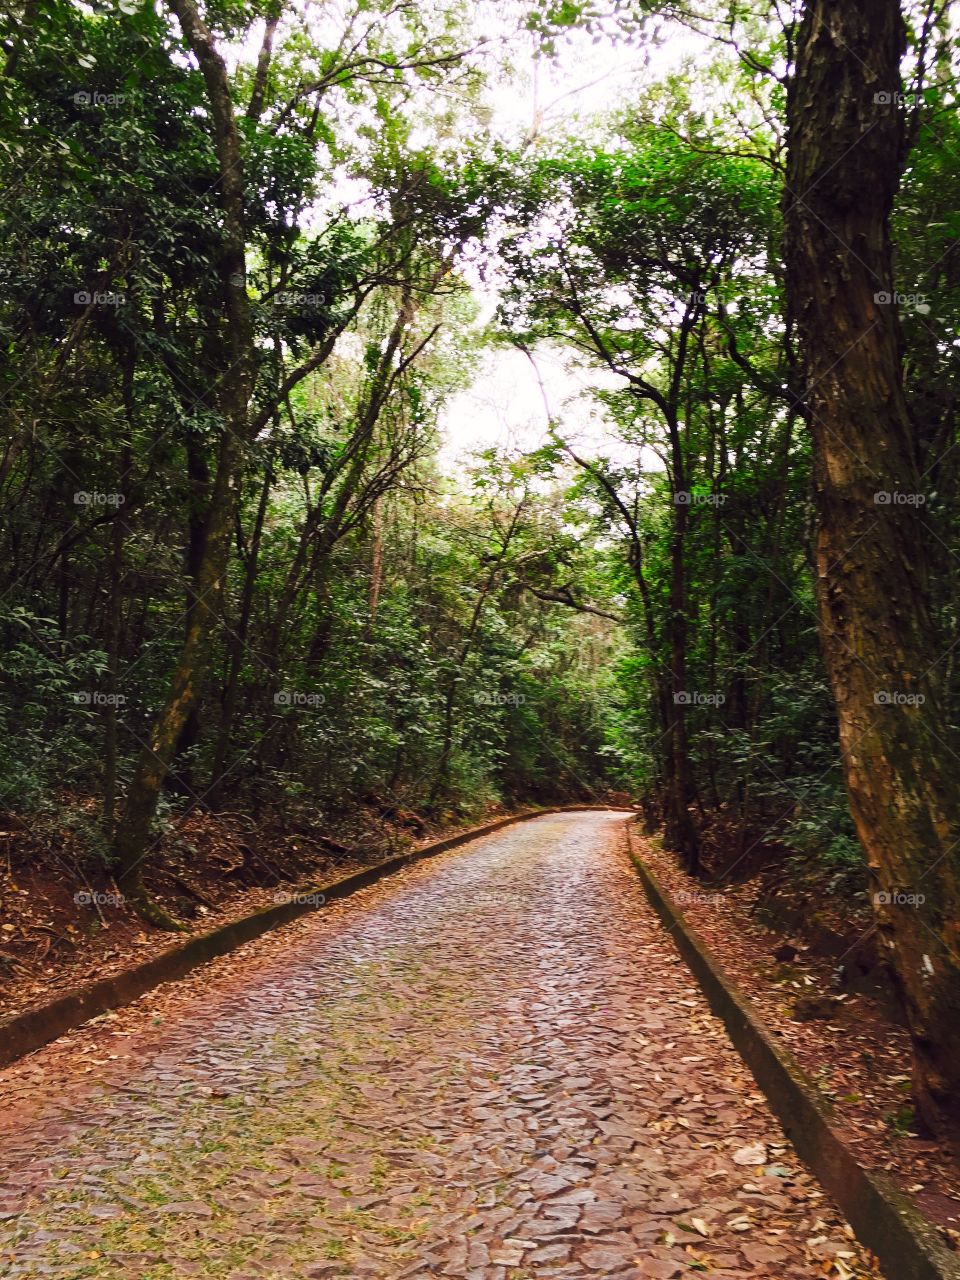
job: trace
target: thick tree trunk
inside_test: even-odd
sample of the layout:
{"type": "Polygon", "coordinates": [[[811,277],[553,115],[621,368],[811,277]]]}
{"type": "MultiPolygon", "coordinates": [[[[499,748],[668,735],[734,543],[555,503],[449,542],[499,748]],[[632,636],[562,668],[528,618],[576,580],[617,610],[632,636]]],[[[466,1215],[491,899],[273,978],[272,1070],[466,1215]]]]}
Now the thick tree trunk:
{"type": "Polygon", "coordinates": [[[118,718],[116,701],[119,685],[119,667],[122,624],[122,586],[124,539],[124,523],[119,517],[112,525],[108,604],[106,622],[107,656],[105,675],[105,690],[108,696],[103,710],[104,728],[104,774],[102,827],[107,840],[112,839],[116,810],[118,771],[118,718]]]}
{"type": "MultiPolygon", "coordinates": [[[[198,576],[205,548],[206,530],[206,513],[209,505],[210,471],[205,444],[192,432],[188,437],[186,447],[188,474],[188,535],[186,552],[185,633],[189,631],[197,596],[198,576]]],[[[192,708],[179,735],[171,768],[167,780],[167,789],[182,796],[191,796],[195,793],[192,753],[200,738],[201,728],[201,703],[199,698],[192,708]]]]}
{"type": "Polygon", "coordinates": [[[665,844],[677,853],[685,869],[693,876],[700,871],[699,837],[689,809],[693,794],[686,715],[691,696],[688,686],[686,657],[688,634],[685,563],[684,558],[688,507],[675,501],[674,527],[671,542],[671,581],[669,601],[668,637],[670,654],[671,694],[669,706],[669,765],[665,803],[665,844]]]}
{"type": "Polygon", "coordinates": [[[197,579],[197,595],[167,700],[154,723],[150,739],[141,751],[127,795],[124,812],[116,832],[113,850],[120,888],[145,918],[164,927],[175,927],[175,923],[149,899],[142,882],[142,864],[148,852],[151,828],[160,792],[184,728],[199,698],[201,683],[207,671],[219,623],[222,591],[227,570],[235,515],[236,481],[242,455],[238,437],[228,428],[221,441],[221,454],[209,508],[204,550],[197,579]]]}
{"type": "Polygon", "coordinates": [[[840,742],[851,808],[874,882],[878,925],[904,999],[915,1049],[915,1088],[921,1115],[956,1139],[960,1131],[960,809],[957,793],[957,760],[936,677],[940,650],[929,608],[926,542],[914,434],[904,396],[897,308],[888,301],[893,288],[889,217],[905,152],[899,68],[906,37],[897,0],[810,0],[800,29],[797,66],[788,101],[789,158],[784,202],[788,297],[801,342],[819,524],[816,545],[820,622],[824,652],[839,715],[840,742]]]}
{"type": "Polygon", "coordinates": [[[156,718],[149,741],[140,753],[114,840],[113,852],[120,887],[145,918],[168,929],[177,924],[150,899],[143,886],[142,871],[159,796],[179,739],[197,702],[209,664],[218,627],[236,512],[239,482],[250,431],[249,400],[253,369],[254,333],[245,272],[244,182],[240,138],[235,117],[226,65],[193,0],[171,0],[171,6],[203,74],[213,126],[220,178],[220,199],[224,217],[222,248],[217,266],[225,323],[218,335],[217,367],[222,370],[216,389],[222,425],[218,456],[197,563],[196,590],[183,643],[166,702],[156,718]]]}

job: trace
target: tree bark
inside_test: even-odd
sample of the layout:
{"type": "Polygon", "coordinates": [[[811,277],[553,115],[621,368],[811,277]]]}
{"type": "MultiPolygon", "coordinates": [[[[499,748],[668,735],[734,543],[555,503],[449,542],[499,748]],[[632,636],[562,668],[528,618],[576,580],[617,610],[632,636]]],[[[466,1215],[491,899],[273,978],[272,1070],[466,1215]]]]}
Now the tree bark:
{"type": "Polygon", "coordinates": [[[897,307],[884,300],[894,293],[889,218],[904,158],[905,138],[899,67],[905,44],[904,21],[897,0],[810,0],[800,26],[796,72],[788,96],[789,153],[784,204],[788,301],[797,324],[804,370],[818,522],[815,553],[822,644],[838,712],[841,750],[851,809],[873,879],[878,926],[904,1000],[914,1047],[914,1085],[920,1116],[955,1140],[960,1132],[960,830],[956,755],[936,673],[941,653],[931,612],[916,439],[904,392],[897,307]]]}
{"type": "Polygon", "coordinates": [[[677,853],[685,870],[692,875],[700,874],[700,847],[698,834],[689,809],[694,790],[685,710],[691,697],[687,676],[688,619],[687,614],[685,548],[688,508],[684,503],[676,501],[677,494],[675,490],[674,523],[671,539],[671,570],[667,632],[670,652],[670,698],[667,704],[669,735],[668,765],[664,803],[665,829],[665,845],[677,853]]]}
{"type": "MultiPolygon", "coordinates": [[[[194,432],[189,434],[186,444],[188,479],[188,534],[185,562],[186,581],[184,622],[185,632],[189,630],[195,606],[199,571],[205,549],[206,531],[206,514],[209,502],[210,471],[204,444],[194,432]]],[[[201,701],[199,697],[191,709],[179,734],[170,771],[166,783],[169,790],[182,796],[192,796],[195,790],[192,753],[201,737],[201,701]]]]}
{"type": "Polygon", "coordinates": [[[383,496],[378,496],[371,507],[371,554],[370,577],[368,589],[367,616],[365,632],[368,641],[372,636],[376,620],[383,579],[383,553],[384,549],[383,528],[383,496]]]}
{"type": "Polygon", "coordinates": [[[250,628],[263,532],[269,499],[274,479],[272,462],[268,460],[258,502],[247,558],[239,618],[229,637],[227,676],[223,693],[221,714],[208,799],[211,807],[216,807],[221,799],[225,777],[229,770],[227,764],[239,699],[243,659],[250,628]]]}
{"type": "Polygon", "coordinates": [[[142,870],[159,796],[179,739],[197,701],[210,661],[220,616],[221,598],[228,566],[240,479],[249,437],[249,402],[253,371],[254,331],[246,283],[245,258],[244,182],[240,138],[232,102],[226,65],[193,0],[171,0],[171,7],[203,74],[214,133],[220,180],[220,200],[223,213],[223,236],[217,271],[225,318],[218,363],[221,372],[217,388],[218,408],[223,424],[197,568],[195,598],[168,697],[138,758],[112,848],[121,889],[145,918],[163,927],[176,928],[176,922],[150,899],[143,885],[142,870]]]}

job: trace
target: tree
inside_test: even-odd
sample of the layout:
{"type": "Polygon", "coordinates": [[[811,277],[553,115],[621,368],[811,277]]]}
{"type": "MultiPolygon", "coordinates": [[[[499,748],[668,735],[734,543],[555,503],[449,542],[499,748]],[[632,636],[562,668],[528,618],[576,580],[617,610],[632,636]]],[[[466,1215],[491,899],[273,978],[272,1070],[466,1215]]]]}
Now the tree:
{"type": "MultiPolygon", "coordinates": [[[[282,285],[290,249],[283,204],[301,211],[318,163],[316,155],[298,153],[299,179],[281,202],[275,190],[259,205],[247,176],[244,136],[234,99],[236,91],[213,29],[194,0],[170,0],[186,45],[198,64],[205,88],[207,115],[218,177],[216,186],[222,218],[213,266],[223,321],[215,310],[206,316],[205,355],[217,371],[214,406],[219,420],[217,454],[202,519],[195,517],[190,557],[191,577],[184,642],[172,675],[168,695],[142,748],[114,836],[112,853],[121,887],[146,917],[170,927],[175,923],[152,904],[143,887],[142,870],[158,801],[174,755],[197,711],[220,619],[243,475],[252,444],[296,386],[319,369],[331,353],[344,320],[321,335],[297,365],[272,384],[257,379],[259,357],[257,328],[247,280],[247,256],[255,246],[280,265],[282,285]],[[252,216],[269,204],[282,206],[265,224],[252,216]]],[[[336,517],[326,523],[314,552],[322,562],[329,539],[340,536],[343,503],[349,502],[365,463],[372,428],[399,371],[391,366],[412,311],[410,285],[350,449],[347,470],[355,481],[339,488],[336,517]]],[[[316,130],[320,99],[323,93],[384,69],[384,51],[378,47],[357,58],[357,45],[339,50],[338,74],[295,89],[286,103],[275,106],[274,128],[314,104],[304,131],[310,140],[316,130]]],[[[273,61],[277,14],[269,14],[245,115],[250,129],[266,132],[267,85],[273,61]]],[[[421,46],[406,58],[387,61],[401,87],[403,71],[436,63],[437,50],[421,46]]],[[[463,55],[447,40],[439,56],[442,64],[455,64],[463,55]]]]}
{"type": "MultiPolygon", "coordinates": [[[[502,315],[516,341],[564,340],[625,382],[617,419],[631,448],[659,459],[669,499],[668,582],[661,600],[652,592],[639,523],[637,496],[626,497],[615,468],[570,449],[568,455],[592,477],[599,499],[628,540],[629,560],[642,606],[644,635],[654,674],[665,835],[691,872],[700,869],[699,838],[690,811],[696,790],[690,756],[688,708],[694,700],[688,668],[691,621],[688,536],[694,516],[700,431],[714,391],[705,381],[709,363],[711,308],[730,286],[734,272],[750,273],[752,259],[763,252],[771,223],[772,187],[762,166],[753,160],[710,156],[678,139],[672,131],[623,119],[619,129],[628,145],[618,151],[585,151],[573,144],[556,157],[539,158],[526,167],[513,200],[531,226],[504,245],[512,279],[502,315]]],[[[645,482],[649,493],[657,486],[649,475],[645,482]]]]}
{"type": "Polygon", "coordinates": [[[197,704],[217,630],[235,520],[240,480],[252,434],[249,407],[254,375],[254,326],[246,280],[246,195],[240,134],[233,106],[227,69],[211,32],[192,0],[171,0],[186,41],[198,61],[205,83],[217,158],[223,226],[217,276],[225,320],[212,349],[213,361],[223,370],[217,382],[216,403],[222,421],[216,465],[195,557],[195,588],[187,613],[185,636],[166,701],[139,756],[113,840],[113,853],[121,888],[153,922],[173,927],[174,921],[151,901],[143,886],[142,864],[160,792],[181,734],[197,704]]]}
{"type": "Polygon", "coordinates": [[[960,1138],[960,827],[954,734],[945,711],[941,674],[945,647],[931,612],[929,558],[921,512],[926,496],[918,465],[917,431],[904,392],[901,334],[893,275],[890,217],[907,148],[900,63],[905,50],[905,27],[898,0],[810,0],[803,15],[788,102],[789,154],[783,201],[788,294],[798,331],[805,378],[805,410],[812,441],[817,514],[816,565],[821,637],[838,713],[845,777],[854,821],[872,875],[878,924],[905,1003],[915,1050],[914,1088],[923,1117],[960,1138]]]}

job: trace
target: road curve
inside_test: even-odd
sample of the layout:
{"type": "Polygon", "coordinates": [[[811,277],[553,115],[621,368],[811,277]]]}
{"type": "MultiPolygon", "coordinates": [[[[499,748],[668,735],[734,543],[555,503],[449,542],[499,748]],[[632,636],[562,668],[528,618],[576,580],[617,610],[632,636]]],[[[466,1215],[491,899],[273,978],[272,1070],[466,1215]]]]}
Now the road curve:
{"type": "Polygon", "coordinates": [[[709,1275],[716,1279],[868,1275],[841,1218],[801,1168],[749,1076],[643,897],[623,851],[622,814],[586,812],[551,815],[508,828],[412,868],[263,938],[0,1072],[0,1275],[154,1280],[352,1277],[481,1280],[709,1275]]]}

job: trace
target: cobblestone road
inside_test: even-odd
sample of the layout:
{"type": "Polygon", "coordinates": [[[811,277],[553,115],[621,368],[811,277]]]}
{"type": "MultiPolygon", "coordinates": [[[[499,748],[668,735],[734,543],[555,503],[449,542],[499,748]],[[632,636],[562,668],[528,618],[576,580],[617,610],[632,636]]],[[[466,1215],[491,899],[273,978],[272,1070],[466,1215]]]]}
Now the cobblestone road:
{"type": "Polygon", "coordinates": [[[430,860],[253,943],[0,1073],[0,1274],[16,1276],[175,1278],[334,1277],[594,1280],[598,1277],[799,1277],[868,1275],[841,1219],[800,1165],[644,899],[623,851],[622,814],[586,812],[541,817],[430,860]]]}

